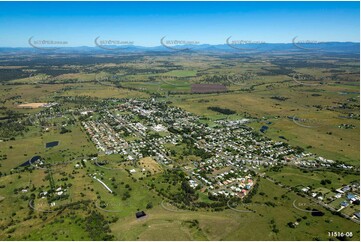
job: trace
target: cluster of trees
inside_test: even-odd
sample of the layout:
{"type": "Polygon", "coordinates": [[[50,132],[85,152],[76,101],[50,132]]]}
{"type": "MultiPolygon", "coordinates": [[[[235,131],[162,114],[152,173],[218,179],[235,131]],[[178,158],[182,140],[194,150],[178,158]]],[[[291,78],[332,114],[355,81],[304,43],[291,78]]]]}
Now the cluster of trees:
{"type": "Polygon", "coordinates": [[[0,71],[0,82],[6,82],[12,80],[28,77],[30,73],[26,72],[26,69],[18,68],[8,68],[10,69],[1,68],[0,71]]]}
{"type": "Polygon", "coordinates": [[[63,194],[61,195],[57,195],[52,197],[48,197],[48,202],[49,204],[55,201],[64,200],[68,199],[69,198],[69,194],[63,194]]]}
{"type": "Polygon", "coordinates": [[[57,84],[61,83],[63,84],[72,83],[76,83],[85,82],[83,81],[75,78],[71,79],[58,79],[54,78],[52,79],[46,79],[41,81],[41,83],[46,84],[57,84]]]}
{"type": "Polygon", "coordinates": [[[270,98],[275,100],[282,101],[287,101],[285,100],[290,99],[285,97],[279,96],[273,96],[270,98]]]}
{"type": "Polygon", "coordinates": [[[275,234],[279,233],[279,229],[278,229],[274,219],[273,218],[270,222],[270,226],[272,230],[272,232],[277,233],[275,234]]]}
{"type": "Polygon", "coordinates": [[[129,191],[126,191],[123,193],[122,200],[126,200],[132,196],[130,195],[129,191]]]}
{"type": "Polygon", "coordinates": [[[22,122],[18,122],[24,117],[24,115],[18,112],[10,110],[6,110],[6,111],[2,113],[5,117],[1,119],[3,119],[4,120],[0,122],[0,136],[1,138],[5,138],[14,139],[15,137],[16,136],[21,135],[28,131],[29,130],[27,126],[30,123],[26,120],[22,122]]]}
{"type": "Polygon", "coordinates": [[[186,208],[193,204],[198,198],[198,193],[190,186],[188,182],[185,178],[186,177],[185,173],[181,170],[167,170],[163,173],[162,178],[164,179],[162,183],[169,184],[167,189],[162,188],[158,190],[153,182],[150,185],[151,188],[155,188],[159,195],[161,195],[173,201],[178,207],[182,208],[186,208]],[[172,185],[177,188],[176,190],[170,189],[172,185]]]}
{"type": "Polygon", "coordinates": [[[257,76],[258,75],[252,72],[245,72],[245,73],[234,75],[217,75],[207,76],[202,79],[201,82],[210,83],[222,84],[226,86],[228,86],[237,83],[243,83],[243,82],[255,79],[257,76]]]}
{"type": "Polygon", "coordinates": [[[211,157],[212,155],[204,150],[202,149],[200,149],[192,145],[187,145],[187,148],[183,150],[183,155],[185,156],[194,155],[202,158],[203,159],[207,159],[211,157]]]}
{"type": "MultiPolygon", "coordinates": [[[[162,188],[157,191],[159,194],[172,200],[177,207],[183,209],[188,209],[195,210],[198,208],[214,209],[216,211],[222,211],[227,205],[227,201],[230,199],[225,196],[213,196],[210,192],[208,195],[209,199],[214,202],[208,202],[198,201],[200,195],[197,193],[197,189],[192,188],[186,180],[184,172],[180,170],[167,170],[163,175],[164,179],[163,183],[170,184],[166,190],[162,188]],[[173,185],[179,188],[174,192],[170,192],[170,186],[173,185]]],[[[154,189],[156,187],[154,183],[150,183],[150,187],[154,189]]]]}
{"type": "Polygon", "coordinates": [[[61,127],[60,134],[64,134],[70,132],[71,132],[71,130],[64,127],[61,127]]]}
{"type": "Polygon", "coordinates": [[[105,241],[112,240],[114,236],[109,234],[111,231],[109,227],[108,221],[105,219],[103,215],[97,212],[93,211],[92,211],[90,215],[85,219],[85,228],[88,233],[91,240],[99,241],[105,241]]]}
{"type": "Polygon", "coordinates": [[[229,115],[234,114],[237,112],[235,111],[227,108],[223,108],[214,106],[211,106],[206,109],[210,110],[224,114],[229,115]]]}
{"type": "Polygon", "coordinates": [[[180,191],[176,193],[172,196],[173,200],[177,203],[186,205],[187,206],[191,205],[194,201],[198,199],[198,195],[193,188],[192,189],[187,181],[183,181],[181,184],[181,191],[180,191]]]}
{"type": "Polygon", "coordinates": [[[321,180],[320,184],[322,185],[331,184],[332,182],[332,181],[328,179],[325,179],[321,180]]]}
{"type": "Polygon", "coordinates": [[[183,136],[183,141],[186,145],[186,146],[183,150],[183,156],[194,155],[195,155],[202,158],[203,159],[207,159],[211,157],[212,155],[204,150],[198,148],[194,146],[194,142],[192,138],[191,137],[196,138],[194,137],[201,136],[202,134],[202,130],[193,130],[189,127],[183,127],[182,130],[175,129],[174,127],[170,126],[167,130],[175,134],[179,134],[183,136]],[[184,134],[189,134],[192,133],[192,136],[186,135],[184,134]]]}
{"type": "Polygon", "coordinates": [[[10,122],[10,119],[9,122],[0,122],[0,137],[5,137],[10,139],[14,139],[16,136],[21,135],[28,131],[30,129],[22,123],[14,122],[10,122]]]}
{"type": "Polygon", "coordinates": [[[272,167],[269,169],[269,170],[273,172],[281,172],[283,168],[283,165],[276,165],[272,167]]]}
{"type": "Polygon", "coordinates": [[[265,75],[277,76],[280,75],[289,75],[295,72],[291,69],[288,69],[281,66],[283,65],[281,65],[275,68],[267,68],[263,67],[261,68],[264,72],[265,71],[267,72],[263,74],[265,75]]]}
{"type": "Polygon", "coordinates": [[[211,83],[222,84],[227,85],[225,84],[229,84],[228,81],[228,76],[226,75],[214,75],[210,76],[207,76],[203,78],[202,82],[211,83]]]}

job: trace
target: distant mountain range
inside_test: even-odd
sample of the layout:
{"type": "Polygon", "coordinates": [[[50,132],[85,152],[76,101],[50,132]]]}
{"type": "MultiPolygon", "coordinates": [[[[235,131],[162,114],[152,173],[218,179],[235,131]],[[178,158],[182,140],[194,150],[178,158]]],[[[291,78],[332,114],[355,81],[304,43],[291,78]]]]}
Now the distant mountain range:
{"type": "Polygon", "coordinates": [[[0,53],[3,54],[50,53],[55,53],[90,54],[115,53],[113,52],[126,53],[159,52],[178,52],[182,51],[195,52],[203,52],[218,53],[216,52],[231,53],[242,52],[246,53],[277,52],[331,52],[359,54],[360,52],[360,42],[323,42],[321,43],[272,43],[250,44],[243,44],[239,45],[225,44],[212,45],[208,44],[194,45],[187,45],[167,46],[163,45],[152,47],[137,46],[133,45],[119,46],[111,45],[88,47],[90,46],[68,47],[53,48],[33,47],[0,47],[0,53]]]}

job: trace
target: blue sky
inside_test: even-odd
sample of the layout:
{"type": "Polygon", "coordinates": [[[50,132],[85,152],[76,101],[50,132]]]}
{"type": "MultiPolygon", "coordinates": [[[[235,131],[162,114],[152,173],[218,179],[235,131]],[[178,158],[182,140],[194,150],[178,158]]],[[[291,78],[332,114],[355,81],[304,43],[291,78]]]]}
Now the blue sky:
{"type": "Polygon", "coordinates": [[[197,41],[201,43],[218,44],[224,44],[226,39],[230,36],[235,40],[263,41],[273,43],[290,43],[293,37],[298,36],[298,40],[331,41],[348,41],[359,42],[360,28],[359,2],[31,2],[0,2],[0,46],[23,47],[28,47],[28,39],[32,36],[38,40],[68,41],[69,46],[94,46],[94,39],[99,36],[103,39],[126,41],[134,41],[134,45],[153,46],[160,45],[160,39],[164,36],[170,40],[178,40],[197,41]]]}

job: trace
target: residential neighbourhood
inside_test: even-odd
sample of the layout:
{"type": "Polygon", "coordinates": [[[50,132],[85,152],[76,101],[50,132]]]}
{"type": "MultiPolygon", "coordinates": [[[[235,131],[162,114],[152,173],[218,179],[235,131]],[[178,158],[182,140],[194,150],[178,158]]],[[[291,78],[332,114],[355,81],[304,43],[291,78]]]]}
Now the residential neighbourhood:
{"type": "MultiPolygon", "coordinates": [[[[110,109],[103,109],[100,116],[89,115],[86,121],[82,121],[82,125],[99,152],[106,155],[115,154],[123,155],[124,159],[135,164],[139,159],[150,156],[161,165],[167,168],[175,168],[171,150],[184,144],[189,144],[194,147],[201,160],[189,160],[185,166],[180,167],[188,176],[189,186],[212,196],[238,197],[243,199],[252,188],[256,181],[257,171],[264,168],[280,165],[297,166],[304,169],[353,169],[353,166],[342,164],[319,156],[294,149],[284,142],[277,142],[258,135],[255,131],[244,125],[250,119],[230,120],[232,121],[223,120],[215,121],[216,125],[211,127],[201,122],[201,118],[180,109],[155,100],[148,102],[132,99],[128,99],[110,109]]],[[[322,193],[314,192],[305,186],[302,191],[321,201],[329,202],[331,198],[328,193],[327,199],[322,193]]],[[[347,186],[335,194],[335,198],[345,197],[347,186]]],[[[336,206],[340,211],[347,206],[348,202],[343,200],[339,208],[336,206]]],[[[357,201],[359,194],[351,198],[357,201]]],[[[114,103],[118,100],[108,100],[109,103],[114,103]]],[[[132,169],[130,173],[135,173],[136,169],[132,169]]]]}

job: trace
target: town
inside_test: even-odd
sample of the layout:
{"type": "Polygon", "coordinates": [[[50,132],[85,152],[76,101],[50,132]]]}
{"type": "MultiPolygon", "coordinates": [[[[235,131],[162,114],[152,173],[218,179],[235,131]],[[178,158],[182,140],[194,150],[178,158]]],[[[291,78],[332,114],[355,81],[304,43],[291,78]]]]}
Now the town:
{"type": "MultiPolygon", "coordinates": [[[[152,99],[148,101],[130,99],[121,101],[122,103],[110,109],[101,109],[101,115],[96,115],[95,110],[81,114],[88,116],[81,123],[100,153],[109,154],[123,154],[126,161],[135,163],[143,157],[150,156],[160,164],[168,168],[179,168],[178,163],[172,155],[171,149],[185,143],[187,148],[186,153],[190,152],[198,155],[201,160],[190,160],[180,168],[188,175],[188,182],[191,187],[215,196],[237,197],[244,198],[256,182],[255,174],[262,168],[283,165],[296,166],[305,169],[330,168],[352,170],[353,166],[337,163],[331,160],[295,149],[283,142],[276,142],[261,136],[246,125],[247,119],[233,121],[227,120],[216,121],[215,126],[211,127],[201,122],[200,118],[179,108],[170,106],[163,102],[152,99]],[[125,140],[124,133],[131,137],[131,142],[125,140]]],[[[108,100],[109,103],[119,102],[119,100],[108,100]]]]}

